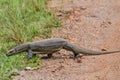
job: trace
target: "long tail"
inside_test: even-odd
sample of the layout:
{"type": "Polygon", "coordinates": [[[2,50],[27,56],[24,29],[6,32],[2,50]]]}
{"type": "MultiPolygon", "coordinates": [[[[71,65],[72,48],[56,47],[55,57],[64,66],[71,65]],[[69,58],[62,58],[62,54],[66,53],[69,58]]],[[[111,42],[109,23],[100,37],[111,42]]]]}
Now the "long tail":
{"type": "Polygon", "coordinates": [[[64,49],[71,51],[74,53],[79,53],[87,55],[98,55],[107,54],[120,52],[120,50],[116,51],[107,51],[101,52],[103,51],[99,52],[101,51],[95,51],[86,49],[82,47],[78,47],[72,44],[67,42],[67,43],[64,47],[64,49]]]}

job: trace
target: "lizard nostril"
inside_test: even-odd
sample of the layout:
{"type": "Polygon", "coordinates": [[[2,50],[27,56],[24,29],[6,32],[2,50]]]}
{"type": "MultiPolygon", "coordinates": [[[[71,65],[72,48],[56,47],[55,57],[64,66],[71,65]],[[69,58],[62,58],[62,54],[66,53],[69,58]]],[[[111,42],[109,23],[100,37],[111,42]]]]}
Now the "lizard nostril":
{"type": "Polygon", "coordinates": [[[9,56],[8,52],[6,55],[7,56],[9,56]]]}

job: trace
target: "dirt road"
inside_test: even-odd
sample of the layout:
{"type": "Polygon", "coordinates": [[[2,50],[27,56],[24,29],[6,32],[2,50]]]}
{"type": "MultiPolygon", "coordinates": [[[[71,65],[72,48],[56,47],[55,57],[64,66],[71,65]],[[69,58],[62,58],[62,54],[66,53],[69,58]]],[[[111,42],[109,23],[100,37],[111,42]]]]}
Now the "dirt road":
{"type": "MultiPolygon", "coordinates": [[[[61,28],[59,29],[53,30],[53,37],[62,37],[66,38],[70,42],[88,49],[99,51],[104,50],[110,51],[115,50],[120,50],[120,0],[51,0],[48,4],[49,9],[50,8],[54,8],[56,11],[56,15],[63,23],[61,28]]],[[[67,58],[73,53],[63,50],[58,54],[54,55],[55,57],[51,59],[41,61],[43,66],[41,69],[30,71],[21,71],[19,76],[12,77],[15,79],[13,80],[120,80],[120,53],[104,55],[94,56],[85,56],[80,60],[75,60],[67,58]]]]}

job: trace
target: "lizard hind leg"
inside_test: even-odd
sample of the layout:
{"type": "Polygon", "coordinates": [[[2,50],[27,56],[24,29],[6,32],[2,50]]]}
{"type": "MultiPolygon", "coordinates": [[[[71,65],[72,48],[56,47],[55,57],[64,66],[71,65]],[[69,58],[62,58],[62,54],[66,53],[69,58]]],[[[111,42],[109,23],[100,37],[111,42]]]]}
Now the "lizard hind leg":
{"type": "Polygon", "coordinates": [[[74,53],[74,57],[72,58],[76,59],[80,57],[79,53],[74,53]]]}

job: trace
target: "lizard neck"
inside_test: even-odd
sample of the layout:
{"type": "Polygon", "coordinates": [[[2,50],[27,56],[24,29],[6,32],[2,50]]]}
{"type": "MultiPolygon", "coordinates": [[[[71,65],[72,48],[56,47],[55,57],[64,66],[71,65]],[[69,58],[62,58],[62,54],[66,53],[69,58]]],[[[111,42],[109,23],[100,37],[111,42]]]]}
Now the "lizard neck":
{"type": "Polygon", "coordinates": [[[26,44],[22,44],[18,46],[15,47],[14,49],[15,49],[17,53],[25,51],[29,48],[29,44],[27,42],[26,44]]]}

